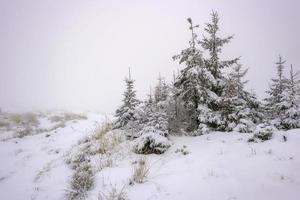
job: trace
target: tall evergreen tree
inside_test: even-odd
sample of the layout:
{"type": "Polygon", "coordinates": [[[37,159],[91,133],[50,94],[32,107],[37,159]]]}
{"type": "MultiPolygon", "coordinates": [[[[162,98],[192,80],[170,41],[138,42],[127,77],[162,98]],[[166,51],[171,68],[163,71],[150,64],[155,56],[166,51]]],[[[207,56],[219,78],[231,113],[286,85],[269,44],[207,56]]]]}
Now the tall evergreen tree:
{"type": "Polygon", "coordinates": [[[180,130],[182,127],[183,123],[185,123],[185,110],[182,99],[178,96],[179,92],[178,88],[175,85],[176,82],[178,78],[178,75],[175,74],[175,72],[173,72],[173,80],[169,86],[169,95],[167,99],[168,105],[167,111],[169,128],[170,133],[177,134],[182,134],[180,130]]]}
{"type": "Polygon", "coordinates": [[[221,130],[225,130],[227,124],[223,104],[224,103],[223,99],[225,95],[225,88],[228,81],[222,72],[222,69],[229,67],[238,62],[238,58],[223,61],[219,58],[223,45],[229,42],[232,38],[232,36],[223,39],[218,36],[219,26],[218,27],[219,18],[217,12],[212,12],[212,22],[206,24],[205,31],[207,34],[202,41],[197,40],[197,36],[194,29],[199,26],[194,26],[190,17],[188,20],[193,38],[190,41],[190,47],[182,51],[180,55],[174,58],[179,58],[179,63],[184,63],[186,67],[182,71],[175,84],[179,92],[178,93],[181,97],[185,105],[187,112],[189,128],[188,130],[192,131],[196,134],[206,133],[209,129],[221,130]],[[208,58],[203,59],[202,54],[197,45],[200,44],[209,54],[208,58]]]}
{"type": "Polygon", "coordinates": [[[233,36],[229,36],[225,38],[221,38],[218,36],[219,28],[219,17],[217,12],[213,11],[212,10],[211,17],[211,21],[210,23],[206,23],[206,26],[204,30],[207,34],[200,42],[200,43],[204,50],[209,52],[209,57],[204,59],[205,63],[205,65],[209,70],[217,81],[213,89],[219,96],[221,95],[224,84],[221,69],[232,66],[233,64],[237,63],[237,62],[239,58],[237,58],[230,60],[220,60],[220,53],[222,52],[222,48],[225,44],[229,43],[233,36]]]}
{"type": "Polygon", "coordinates": [[[204,31],[208,34],[200,41],[202,48],[209,53],[208,57],[204,59],[205,67],[207,70],[206,74],[211,74],[210,78],[203,83],[205,86],[206,94],[204,98],[204,102],[198,108],[200,114],[199,119],[201,126],[205,128],[207,125],[210,129],[212,128],[218,130],[225,130],[228,123],[226,120],[227,116],[227,111],[225,110],[230,107],[224,107],[224,100],[225,102],[230,98],[231,98],[229,94],[225,94],[226,90],[231,90],[231,92],[236,93],[235,89],[231,85],[233,80],[227,80],[222,71],[222,69],[227,68],[236,64],[239,58],[237,58],[230,60],[220,60],[220,53],[222,52],[222,48],[225,44],[229,43],[233,36],[230,36],[225,38],[221,38],[218,36],[219,28],[219,17],[217,12],[213,11],[211,15],[211,22],[206,24],[204,31]]]}
{"type": "Polygon", "coordinates": [[[231,77],[229,78],[234,80],[236,89],[236,94],[238,98],[240,98],[244,96],[244,88],[245,86],[248,82],[248,80],[242,80],[247,73],[248,71],[248,69],[243,70],[241,64],[238,64],[233,67],[233,71],[228,75],[231,77]]]}
{"type": "Polygon", "coordinates": [[[248,81],[244,81],[243,79],[246,74],[248,69],[243,70],[241,64],[237,64],[233,69],[228,78],[226,82],[225,90],[225,94],[222,100],[222,104],[223,114],[225,116],[226,126],[225,130],[229,131],[234,130],[241,132],[252,132],[255,128],[254,124],[259,122],[262,118],[262,114],[260,110],[260,104],[255,95],[245,90],[245,85],[248,81]]]}
{"type": "Polygon", "coordinates": [[[123,105],[118,108],[115,115],[117,118],[115,122],[115,128],[121,128],[128,124],[129,121],[133,121],[136,119],[135,112],[137,107],[140,102],[139,101],[136,97],[136,92],[134,89],[134,81],[131,77],[130,70],[129,68],[129,76],[125,78],[126,88],[126,90],[123,95],[124,96],[122,102],[123,100],[123,105]]]}
{"type": "Polygon", "coordinates": [[[154,93],[154,95],[152,95],[152,91],[150,87],[150,93],[148,96],[147,100],[141,104],[138,114],[139,115],[138,120],[139,125],[141,125],[141,129],[139,130],[137,134],[133,135],[133,137],[139,137],[149,132],[157,133],[163,136],[167,136],[168,134],[168,113],[167,115],[168,103],[169,90],[168,86],[163,77],[159,76],[158,81],[158,82],[154,88],[155,88],[154,93]]]}
{"type": "Polygon", "coordinates": [[[176,99],[182,101],[186,110],[186,116],[188,125],[187,130],[191,131],[198,128],[198,113],[197,108],[199,104],[201,96],[201,92],[199,86],[199,74],[201,73],[201,69],[204,65],[202,57],[202,53],[197,46],[198,42],[197,35],[194,30],[200,26],[194,25],[191,18],[188,18],[187,20],[189,24],[189,28],[191,32],[191,38],[189,42],[189,47],[183,50],[180,55],[177,55],[172,58],[175,60],[179,60],[179,64],[184,64],[185,68],[181,71],[179,76],[175,82],[174,85],[176,89],[176,99]]]}
{"type": "Polygon", "coordinates": [[[300,86],[299,71],[295,72],[294,73],[293,68],[291,64],[290,72],[290,76],[288,80],[287,87],[284,88],[282,97],[280,103],[281,112],[280,115],[280,124],[281,128],[288,129],[296,128],[300,128],[300,92],[300,86]]]}
{"type": "Polygon", "coordinates": [[[169,89],[164,77],[161,77],[161,75],[159,75],[158,82],[154,89],[154,99],[157,104],[157,102],[166,101],[169,95],[169,89]]]}
{"type": "Polygon", "coordinates": [[[284,77],[283,73],[284,65],[286,61],[283,61],[281,56],[279,54],[279,59],[276,63],[277,73],[277,78],[275,78],[271,79],[271,82],[269,90],[265,92],[269,95],[265,100],[266,104],[265,106],[267,114],[270,120],[271,119],[279,119],[280,114],[282,109],[283,109],[282,106],[283,92],[286,88],[288,83],[288,79],[284,77]]]}

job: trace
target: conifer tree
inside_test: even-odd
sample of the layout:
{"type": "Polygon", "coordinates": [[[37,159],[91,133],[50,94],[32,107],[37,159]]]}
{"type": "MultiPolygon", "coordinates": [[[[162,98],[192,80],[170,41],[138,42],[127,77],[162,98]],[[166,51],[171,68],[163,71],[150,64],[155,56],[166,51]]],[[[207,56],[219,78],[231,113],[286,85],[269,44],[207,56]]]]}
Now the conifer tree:
{"type": "Polygon", "coordinates": [[[230,60],[220,60],[220,53],[222,52],[222,48],[225,44],[229,43],[233,36],[230,36],[225,38],[221,38],[218,36],[219,28],[219,17],[217,12],[213,11],[211,15],[212,19],[211,23],[206,23],[206,26],[204,30],[207,34],[200,42],[203,49],[209,53],[208,57],[204,59],[205,67],[207,71],[205,74],[209,74],[209,79],[202,83],[206,91],[204,97],[203,95],[204,100],[198,108],[200,125],[199,127],[205,130],[208,128],[218,130],[226,130],[226,126],[228,125],[227,119],[227,115],[231,108],[228,101],[236,93],[235,89],[232,85],[234,80],[227,80],[223,74],[222,69],[232,66],[238,62],[238,58],[230,60]],[[232,94],[227,94],[229,92],[234,93],[232,94]]]}
{"type": "Polygon", "coordinates": [[[176,86],[175,88],[175,83],[178,78],[178,74],[177,76],[173,71],[173,80],[169,86],[169,95],[167,99],[167,101],[168,105],[167,110],[169,129],[170,133],[177,134],[181,134],[180,130],[181,129],[185,120],[184,106],[182,101],[180,97],[176,95],[180,94],[179,93],[179,91],[176,86]]]}
{"type": "Polygon", "coordinates": [[[200,43],[204,50],[209,52],[209,57],[204,59],[205,63],[205,65],[209,70],[217,81],[213,88],[214,92],[220,96],[222,92],[222,89],[224,86],[223,78],[222,74],[221,69],[232,66],[233,64],[237,63],[238,59],[239,58],[237,58],[230,60],[226,60],[224,61],[220,60],[220,53],[222,52],[222,48],[225,44],[229,43],[233,36],[230,36],[225,38],[221,38],[218,36],[219,28],[219,17],[217,12],[213,11],[212,11],[211,15],[211,19],[212,19],[211,23],[206,23],[206,26],[204,30],[207,34],[200,42],[200,43]]]}
{"type": "Polygon", "coordinates": [[[300,128],[300,92],[300,88],[299,71],[295,72],[294,73],[293,68],[291,64],[290,71],[290,76],[288,80],[287,87],[283,90],[283,94],[280,103],[281,112],[280,117],[280,124],[281,128],[288,129],[296,128],[300,128]]]}
{"type": "Polygon", "coordinates": [[[152,97],[151,90],[148,100],[147,99],[142,107],[143,112],[145,115],[144,120],[139,122],[142,126],[141,130],[137,133],[136,138],[134,142],[134,152],[144,154],[155,153],[159,154],[164,152],[170,145],[170,143],[166,137],[167,137],[169,133],[168,126],[169,128],[167,111],[168,105],[168,89],[167,85],[162,77],[159,77],[157,85],[155,86],[154,101],[152,97]]]}
{"type": "Polygon", "coordinates": [[[179,64],[184,64],[185,68],[181,71],[179,76],[173,85],[176,87],[176,96],[177,100],[181,99],[183,103],[186,110],[186,116],[188,125],[187,130],[192,131],[197,129],[199,124],[198,119],[198,114],[197,108],[199,104],[201,96],[201,91],[199,87],[199,74],[201,73],[201,69],[204,65],[202,57],[202,53],[197,46],[199,42],[197,38],[197,34],[195,33],[195,29],[199,27],[199,25],[194,25],[191,18],[188,18],[187,20],[189,24],[189,28],[191,32],[191,38],[189,42],[189,47],[183,50],[180,55],[177,55],[172,58],[175,60],[179,60],[179,64]]]}
{"type": "Polygon", "coordinates": [[[161,77],[161,75],[159,75],[158,82],[155,88],[154,93],[154,99],[157,104],[157,102],[166,101],[169,95],[168,92],[169,94],[169,89],[164,77],[161,77]]]}
{"type": "Polygon", "coordinates": [[[147,94],[148,97],[145,103],[147,103],[145,104],[151,106],[153,104],[154,100],[153,94],[152,93],[152,89],[150,85],[149,90],[149,94],[147,94]]]}
{"type": "Polygon", "coordinates": [[[228,81],[224,75],[223,75],[221,70],[238,62],[238,58],[223,61],[219,59],[223,45],[229,42],[232,38],[232,36],[223,39],[218,36],[219,26],[218,27],[219,18],[217,12],[212,12],[212,22],[206,24],[205,32],[208,34],[200,41],[197,40],[197,36],[194,30],[199,26],[194,26],[190,17],[188,20],[192,34],[192,38],[190,41],[190,47],[182,51],[181,55],[174,57],[179,59],[179,63],[183,63],[186,67],[182,71],[175,84],[178,90],[178,94],[182,99],[188,112],[187,112],[189,128],[188,130],[198,134],[204,133],[211,129],[220,130],[225,130],[228,123],[226,120],[226,112],[223,103],[224,105],[225,88],[228,81]],[[197,45],[199,44],[202,46],[204,50],[208,52],[209,56],[203,59],[202,54],[197,45]]]}
{"type": "Polygon", "coordinates": [[[252,132],[255,128],[254,124],[259,122],[262,118],[262,114],[260,111],[260,104],[255,95],[250,93],[245,90],[245,85],[248,81],[244,81],[243,79],[246,74],[248,69],[243,70],[241,64],[237,64],[233,69],[228,78],[226,84],[224,92],[225,94],[222,100],[223,115],[226,119],[226,126],[225,130],[229,131],[234,130],[241,132],[252,132]]]}
{"type": "Polygon", "coordinates": [[[167,136],[168,134],[168,116],[167,114],[168,104],[169,88],[165,80],[165,78],[159,75],[158,81],[155,87],[154,94],[154,100],[151,105],[148,105],[148,111],[149,109],[148,116],[148,122],[145,127],[152,127],[152,129],[155,129],[157,133],[163,136],[167,136]]]}
{"type": "Polygon", "coordinates": [[[244,70],[242,69],[242,65],[240,64],[238,64],[233,67],[233,72],[232,72],[228,75],[234,80],[236,89],[236,94],[238,98],[240,98],[244,96],[244,88],[245,86],[248,82],[248,80],[242,80],[247,73],[248,72],[248,68],[244,70]]]}
{"type": "Polygon", "coordinates": [[[162,136],[167,136],[168,134],[168,109],[169,103],[168,105],[169,98],[168,100],[169,94],[169,88],[163,77],[159,76],[158,81],[158,82],[154,88],[155,88],[154,93],[154,95],[152,95],[152,90],[150,86],[150,93],[148,96],[147,100],[142,103],[139,110],[139,125],[141,125],[141,129],[135,134],[134,133],[133,137],[139,137],[149,132],[156,133],[162,136]]]}
{"type": "Polygon", "coordinates": [[[130,70],[129,68],[129,76],[125,78],[126,88],[126,90],[123,95],[124,96],[122,102],[123,100],[123,105],[118,108],[115,115],[117,118],[115,124],[115,128],[121,128],[127,125],[129,121],[133,121],[136,120],[135,112],[137,107],[140,102],[139,101],[136,97],[136,92],[134,89],[134,81],[131,77],[130,70]]]}
{"type": "MultiPolygon", "coordinates": [[[[288,79],[284,77],[283,73],[284,65],[286,61],[283,61],[281,56],[279,54],[279,59],[276,63],[277,73],[277,78],[275,78],[271,79],[271,82],[269,90],[265,92],[269,95],[265,100],[266,104],[265,106],[268,118],[274,120],[274,119],[278,121],[280,117],[280,115],[282,108],[283,91],[286,89],[288,83],[288,79]]],[[[276,122],[277,124],[281,122],[276,122]]]]}

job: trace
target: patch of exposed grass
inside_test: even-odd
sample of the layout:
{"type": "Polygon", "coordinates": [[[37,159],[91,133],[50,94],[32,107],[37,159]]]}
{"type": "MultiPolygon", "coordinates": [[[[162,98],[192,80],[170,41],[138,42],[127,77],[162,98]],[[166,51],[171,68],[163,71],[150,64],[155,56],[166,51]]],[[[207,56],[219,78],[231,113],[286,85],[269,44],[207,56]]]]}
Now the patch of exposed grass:
{"type": "MultiPolygon", "coordinates": [[[[115,147],[122,142],[122,137],[118,134],[112,131],[112,127],[111,123],[107,122],[99,126],[92,132],[91,136],[87,137],[82,140],[75,146],[70,151],[66,161],[75,171],[72,177],[70,184],[71,190],[68,195],[69,199],[80,199],[84,198],[88,191],[93,187],[94,181],[94,174],[99,171],[106,167],[110,167],[113,165],[115,157],[113,152],[115,147]]],[[[108,197],[113,199],[118,196],[118,192],[114,191],[106,197],[108,197]]]]}
{"type": "Polygon", "coordinates": [[[94,131],[90,139],[91,142],[92,140],[93,146],[91,154],[104,154],[110,151],[116,147],[116,146],[122,142],[122,138],[120,134],[115,134],[115,132],[111,131],[112,129],[112,124],[110,123],[105,123],[101,126],[98,126],[94,131]]]}
{"type": "Polygon", "coordinates": [[[52,115],[54,116],[50,116],[48,119],[49,121],[53,123],[62,122],[64,121],[64,117],[62,116],[57,115],[52,115]]]}
{"type": "Polygon", "coordinates": [[[7,127],[11,124],[9,122],[3,119],[0,119],[0,128],[3,127],[7,127]]]}
{"type": "Polygon", "coordinates": [[[72,177],[71,184],[71,191],[69,194],[69,199],[85,199],[85,198],[87,195],[87,191],[88,191],[93,187],[94,183],[94,173],[93,173],[91,165],[88,163],[84,162],[78,167],[72,177]]]}
{"type": "Polygon", "coordinates": [[[84,120],[88,118],[83,114],[68,113],[64,113],[64,121],[80,120],[84,120]]]}
{"type": "Polygon", "coordinates": [[[10,114],[9,116],[9,120],[14,123],[16,124],[20,124],[22,121],[22,115],[17,113],[13,113],[15,114],[10,114]]]}
{"type": "Polygon", "coordinates": [[[127,193],[125,191],[125,185],[121,188],[117,188],[117,186],[111,186],[110,190],[106,193],[105,192],[101,192],[98,197],[98,200],[125,200],[129,199],[127,197],[127,193]]]}
{"type": "Polygon", "coordinates": [[[33,130],[31,126],[28,125],[22,128],[17,131],[15,136],[19,138],[24,138],[22,137],[28,136],[33,134],[33,130]]]}
{"type": "Polygon", "coordinates": [[[143,157],[139,159],[133,168],[132,182],[133,181],[137,183],[144,183],[148,177],[150,171],[150,167],[147,161],[144,157],[143,157]]]}
{"type": "Polygon", "coordinates": [[[38,125],[39,123],[38,119],[36,114],[31,112],[27,112],[29,113],[13,113],[9,115],[9,120],[15,124],[20,125],[18,124],[23,124],[38,125]]]}

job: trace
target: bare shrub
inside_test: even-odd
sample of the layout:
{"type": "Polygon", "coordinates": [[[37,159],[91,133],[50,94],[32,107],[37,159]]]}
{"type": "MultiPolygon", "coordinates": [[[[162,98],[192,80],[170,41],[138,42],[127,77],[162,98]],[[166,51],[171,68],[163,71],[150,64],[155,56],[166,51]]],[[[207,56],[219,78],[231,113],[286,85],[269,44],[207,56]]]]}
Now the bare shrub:
{"type": "Polygon", "coordinates": [[[147,160],[143,157],[139,159],[137,163],[133,168],[133,173],[132,180],[137,183],[144,183],[149,175],[150,167],[147,162],[147,160]]]}

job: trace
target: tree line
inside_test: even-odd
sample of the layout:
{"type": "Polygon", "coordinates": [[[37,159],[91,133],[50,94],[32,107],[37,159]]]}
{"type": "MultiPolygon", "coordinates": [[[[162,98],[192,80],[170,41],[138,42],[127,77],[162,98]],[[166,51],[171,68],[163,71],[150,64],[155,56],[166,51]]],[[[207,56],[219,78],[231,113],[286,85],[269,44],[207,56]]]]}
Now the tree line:
{"type": "Polygon", "coordinates": [[[116,114],[115,128],[123,129],[128,138],[137,139],[137,152],[151,151],[151,144],[159,149],[163,149],[169,145],[166,138],[170,134],[202,135],[214,131],[256,132],[260,127],[269,127],[266,129],[286,129],[300,128],[300,89],[299,72],[295,72],[291,64],[289,71],[289,77],[284,76],[286,63],[280,55],[276,63],[277,77],[272,78],[269,88],[266,92],[268,97],[261,102],[253,91],[246,91],[245,85],[249,82],[244,78],[248,70],[243,67],[239,57],[226,60],[221,59],[222,48],[232,40],[233,36],[221,38],[219,34],[219,15],[214,10],[211,14],[211,21],[205,24],[203,38],[199,39],[197,32],[199,25],[193,23],[191,18],[187,19],[191,35],[189,46],[173,57],[174,60],[184,67],[174,78],[173,83],[168,83],[160,75],[152,95],[151,91],[145,101],[138,100],[134,88],[134,81],[130,74],[125,80],[126,86],[122,105],[117,109],[116,114]]]}

